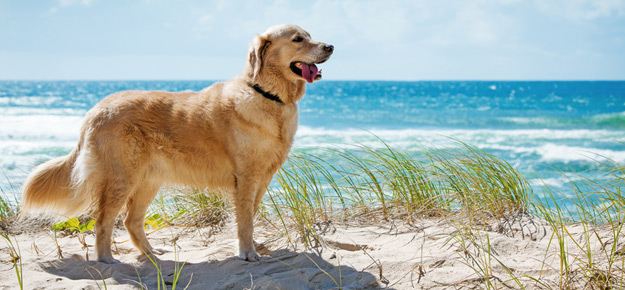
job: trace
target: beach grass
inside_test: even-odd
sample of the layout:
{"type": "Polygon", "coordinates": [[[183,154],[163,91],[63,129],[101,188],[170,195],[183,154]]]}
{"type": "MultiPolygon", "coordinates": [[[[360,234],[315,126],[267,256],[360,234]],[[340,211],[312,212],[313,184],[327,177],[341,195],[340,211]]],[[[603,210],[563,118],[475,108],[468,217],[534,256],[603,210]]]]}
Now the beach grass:
{"type": "Polygon", "coordinates": [[[206,189],[192,188],[167,188],[161,191],[146,214],[146,225],[154,229],[169,226],[220,227],[224,224],[228,217],[229,204],[224,194],[212,192],[206,189]]]}
{"type": "Polygon", "coordinates": [[[571,183],[571,188],[574,193],[573,197],[568,198],[570,207],[564,210],[557,201],[556,194],[548,189],[544,202],[538,201],[533,203],[534,210],[543,220],[547,221],[553,232],[550,238],[550,243],[557,249],[559,261],[560,280],[557,286],[561,289],[620,289],[625,283],[625,252],[623,247],[625,239],[624,231],[625,223],[625,197],[622,191],[622,186],[625,180],[625,167],[610,160],[602,161],[603,170],[607,172],[610,178],[601,183],[582,177],[571,183]],[[570,225],[581,225],[583,229],[582,234],[574,234],[569,231],[570,225]],[[573,256],[571,252],[580,253],[573,256]]]}
{"type": "Polygon", "coordinates": [[[23,289],[23,283],[24,281],[22,260],[21,255],[21,251],[19,245],[16,240],[13,242],[8,234],[0,231],[0,236],[6,241],[9,251],[10,261],[13,265],[19,288],[19,289],[23,289]]]}
{"type": "MultiPolygon", "coordinates": [[[[154,267],[156,271],[157,275],[156,281],[158,290],[162,289],[167,290],[168,288],[168,284],[172,286],[169,289],[175,290],[178,285],[179,279],[184,267],[187,262],[182,262],[182,265],[179,261],[178,251],[176,241],[175,239],[172,239],[175,259],[173,273],[171,273],[172,278],[171,282],[166,281],[165,276],[166,275],[163,271],[163,267],[158,264],[159,260],[153,257],[151,253],[143,253],[154,267]]],[[[138,282],[143,290],[144,286],[142,282],[141,276],[137,273],[138,279],[137,284],[138,282]]],[[[188,288],[193,276],[193,273],[185,288],[184,289],[188,288]]]]}
{"type": "MultiPolygon", "coordinates": [[[[431,148],[424,147],[416,154],[393,148],[381,140],[377,146],[355,145],[316,150],[314,154],[294,150],[285,165],[276,175],[263,204],[260,216],[267,220],[294,246],[296,240],[303,241],[306,248],[311,249],[322,246],[323,224],[335,221],[357,221],[374,223],[378,221],[398,220],[410,223],[420,217],[438,217],[454,223],[457,229],[448,241],[459,248],[464,262],[475,274],[480,284],[487,289],[498,289],[512,286],[521,289],[536,287],[551,289],[618,289],[625,281],[625,166],[609,160],[596,161],[608,175],[607,181],[599,182],[577,176],[570,186],[575,195],[562,202],[561,195],[545,185],[539,195],[512,165],[473,146],[459,141],[453,147],[431,148]],[[510,217],[528,215],[545,222],[549,229],[549,249],[544,256],[544,260],[558,259],[560,279],[556,284],[544,282],[540,276],[519,276],[493,253],[489,232],[510,217]],[[570,225],[584,225],[581,235],[570,232],[570,225]]],[[[169,188],[158,196],[146,216],[146,226],[156,230],[168,226],[221,227],[229,217],[229,205],[227,199],[204,189],[190,188],[169,188]]],[[[0,217],[3,223],[10,223],[19,211],[19,203],[0,198],[0,217]]],[[[17,275],[20,282],[22,278],[16,264],[17,275]]],[[[10,241],[9,234],[3,230],[6,239],[10,241]]],[[[338,288],[342,277],[336,277],[338,288]]]]}
{"type": "Polygon", "coordinates": [[[14,222],[19,212],[20,208],[19,198],[18,197],[17,192],[19,192],[19,187],[14,183],[1,170],[0,173],[3,173],[4,177],[7,181],[8,187],[4,188],[0,186],[0,231],[6,231],[9,226],[14,222]]]}
{"type": "Polygon", "coordinates": [[[311,245],[316,239],[315,224],[338,218],[367,217],[371,219],[408,218],[422,215],[437,216],[451,214],[464,216],[472,223],[502,218],[514,213],[526,211],[532,194],[532,189],[522,176],[508,163],[465,143],[459,143],[460,148],[424,149],[420,155],[411,155],[403,151],[391,148],[384,142],[380,149],[360,145],[347,149],[327,149],[321,156],[302,153],[292,154],[287,165],[276,175],[276,182],[280,185],[269,190],[270,206],[281,219],[290,218],[298,227],[298,234],[311,245]]]}
{"type": "MultiPolygon", "coordinates": [[[[545,185],[540,199],[536,196],[532,187],[509,163],[462,142],[453,148],[423,149],[421,155],[412,155],[383,144],[376,148],[358,145],[348,149],[328,149],[320,155],[297,152],[291,155],[289,162],[276,176],[277,186],[269,190],[270,207],[282,222],[282,231],[292,239],[302,239],[308,247],[319,246],[320,224],[333,220],[352,220],[356,218],[371,220],[400,219],[409,220],[416,216],[437,216],[457,222],[458,232],[453,238],[463,248],[471,247],[474,252],[464,251],[466,265],[473,269],[486,289],[499,289],[513,284],[523,290],[528,285],[557,289],[617,289],[624,284],[625,246],[622,250],[618,245],[623,245],[625,218],[625,198],[623,191],[625,167],[609,160],[600,162],[600,167],[608,166],[612,179],[605,183],[583,178],[570,184],[575,197],[566,199],[566,209],[559,194],[545,185]],[[547,222],[551,228],[550,247],[556,249],[561,280],[555,285],[546,284],[538,277],[519,277],[492,253],[489,235],[482,230],[514,215],[530,215],[547,222]],[[583,234],[575,235],[568,230],[569,226],[583,224],[583,234]],[[491,272],[496,264],[508,278],[500,279],[491,272]],[[596,230],[601,227],[608,227],[610,235],[601,238],[596,230]],[[596,243],[603,245],[598,257],[595,248],[596,243]],[[296,224],[295,232],[287,225],[296,224]]],[[[545,253],[545,260],[553,258],[550,253],[545,253]]]]}

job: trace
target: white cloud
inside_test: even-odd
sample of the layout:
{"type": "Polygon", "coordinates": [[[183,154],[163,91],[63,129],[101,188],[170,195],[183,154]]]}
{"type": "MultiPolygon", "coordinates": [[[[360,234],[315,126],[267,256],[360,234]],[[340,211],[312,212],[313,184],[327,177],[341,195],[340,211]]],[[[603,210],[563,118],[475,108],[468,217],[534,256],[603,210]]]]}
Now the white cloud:
{"type": "Polygon", "coordinates": [[[88,6],[92,4],[94,0],[58,0],[57,5],[50,8],[50,9],[45,13],[49,15],[57,13],[62,8],[81,5],[82,6],[88,6]]]}
{"type": "Polygon", "coordinates": [[[614,16],[621,16],[625,15],[625,0],[556,0],[548,1],[536,0],[535,4],[543,13],[568,18],[574,20],[592,20],[605,17],[614,16]]]}
{"type": "Polygon", "coordinates": [[[424,41],[427,44],[439,46],[449,46],[462,44],[481,45],[489,45],[498,41],[502,35],[502,31],[509,20],[503,18],[499,15],[489,10],[490,7],[472,2],[466,2],[460,7],[452,7],[442,8],[441,14],[446,15],[447,20],[437,21],[435,27],[427,31],[428,35],[424,41]]]}
{"type": "Polygon", "coordinates": [[[64,7],[68,6],[81,5],[87,6],[91,4],[94,1],[92,0],[59,0],[59,5],[64,7]]]}

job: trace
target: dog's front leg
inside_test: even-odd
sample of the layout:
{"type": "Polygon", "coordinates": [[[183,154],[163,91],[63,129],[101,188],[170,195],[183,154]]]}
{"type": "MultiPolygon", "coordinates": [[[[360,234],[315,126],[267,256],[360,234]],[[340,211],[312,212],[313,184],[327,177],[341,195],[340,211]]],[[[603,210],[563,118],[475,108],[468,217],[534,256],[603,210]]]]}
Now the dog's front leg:
{"type": "Polygon", "coordinates": [[[253,229],[254,209],[254,205],[257,192],[258,183],[249,178],[244,178],[238,177],[237,180],[235,196],[235,211],[238,228],[239,250],[239,258],[248,261],[257,261],[261,258],[256,252],[253,243],[253,229]]]}

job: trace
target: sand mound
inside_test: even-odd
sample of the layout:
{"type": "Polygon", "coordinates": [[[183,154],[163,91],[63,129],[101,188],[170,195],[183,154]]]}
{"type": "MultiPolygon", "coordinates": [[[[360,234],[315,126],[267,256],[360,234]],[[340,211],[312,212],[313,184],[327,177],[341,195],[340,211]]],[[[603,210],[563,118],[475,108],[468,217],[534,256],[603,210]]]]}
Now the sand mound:
{"type": "MultiPolygon", "coordinates": [[[[424,219],[410,225],[394,222],[386,222],[375,225],[343,224],[328,223],[324,225],[314,250],[303,251],[303,244],[295,239],[289,240],[268,224],[260,224],[256,230],[259,252],[264,256],[260,262],[250,263],[236,259],[237,245],[234,222],[230,222],[218,233],[208,229],[168,227],[151,234],[149,238],[154,246],[171,250],[157,258],[160,274],[153,263],[132,247],[124,230],[116,230],[114,254],[123,263],[111,265],[90,261],[95,255],[93,248],[84,249],[75,234],[56,238],[63,257],[59,258],[57,244],[48,232],[22,234],[14,237],[21,250],[25,289],[106,289],[133,289],[156,289],[164,283],[171,290],[178,268],[183,267],[175,285],[179,289],[224,289],[407,289],[482,288],[488,282],[501,288],[519,288],[512,276],[516,277],[528,289],[547,286],[558,288],[561,282],[560,252],[551,230],[545,223],[523,217],[516,220],[506,221],[478,230],[465,228],[445,219],[424,219]],[[485,275],[480,275],[480,269],[486,265],[485,275]],[[526,275],[540,280],[541,285],[530,279],[526,275]]],[[[623,247],[623,243],[608,246],[610,228],[593,228],[593,233],[598,239],[589,243],[598,270],[605,264],[601,253],[608,253],[610,247],[623,247]]],[[[0,250],[1,270],[0,289],[17,289],[17,280],[9,255],[9,249],[5,247],[0,250]]],[[[568,254],[576,259],[569,260],[583,262],[585,254],[571,242],[566,244],[568,254]]],[[[571,277],[578,276],[580,280],[572,284],[586,289],[588,278],[571,266],[571,277]]],[[[582,224],[567,226],[568,231],[579,240],[585,235],[582,224]]],[[[93,245],[96,237],[91,233],[86,236],[86,244],[93,245]]]]}

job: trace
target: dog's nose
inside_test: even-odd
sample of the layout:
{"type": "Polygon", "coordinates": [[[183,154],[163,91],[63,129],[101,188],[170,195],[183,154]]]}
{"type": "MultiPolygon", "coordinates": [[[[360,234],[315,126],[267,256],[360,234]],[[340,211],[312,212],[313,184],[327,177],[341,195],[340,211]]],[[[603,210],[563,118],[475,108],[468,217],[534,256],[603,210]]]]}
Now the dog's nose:
{"type": "Polygon", "coordinates": [[[331,53],[333,52],[334,48],[334,46],[332,45],[325,45],[324,48],[325,51],[331,53]]]}

